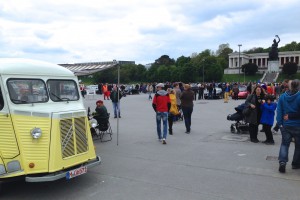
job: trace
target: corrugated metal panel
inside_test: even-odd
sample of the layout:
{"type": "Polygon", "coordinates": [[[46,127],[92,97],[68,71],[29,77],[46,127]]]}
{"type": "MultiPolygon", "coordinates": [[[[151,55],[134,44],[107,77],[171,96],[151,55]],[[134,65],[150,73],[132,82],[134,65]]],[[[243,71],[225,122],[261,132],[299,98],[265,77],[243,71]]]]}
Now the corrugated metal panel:
{"type": "Polygon", "coordinates": [[[7,159],[8,158],[12,158],[18,155],[19,153],[19,151],[15,135],[13,127],[11,122],[11,118],[6,115],[0,114],[0,150],[3,158],[7,159]]]}
{"type": "Polygon", "coordinates": [[[40,161],[44,163],[44,164],[48,163],[49,151],[50,129],[51,118],[31,117],[18,115],[14,115],[16,116],[13,116],[13,121],[15,125],[16,123],[15,130],[20,141],[20,146],[22,146],[22,154],[24,159],[28,162],[36,161],[40,161]],[[37,127],[41,128],[42,132],[42,134],[41,138],[37,139],[33,139],[31,135],[31,130],[36,127],[37,127]]]}

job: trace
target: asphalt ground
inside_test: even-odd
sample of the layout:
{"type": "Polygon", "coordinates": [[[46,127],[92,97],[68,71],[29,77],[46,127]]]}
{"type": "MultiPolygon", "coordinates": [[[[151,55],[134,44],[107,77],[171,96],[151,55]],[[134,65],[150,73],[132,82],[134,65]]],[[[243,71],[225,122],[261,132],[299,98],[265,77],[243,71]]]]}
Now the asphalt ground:
{"type": "MultiPolygon", "coordinates": [[[[292,170],[289,162],[287,166],[287,172],[281,175],[278,171],[278,163],[277,159],[281,138],[281,134],[274,135],[275,145],[266,145],[262,143],[250,143],[248,134],[231,134],[230,129],[231,121],[227,121],[226,116],[235,112],[234,107],[240,104],[245,100],[231,101],[223,104],[223,100],[198,100],[194,102],[194,111],[192,115],[192,127],[190,135],[185,133],[184,121],[176,122],[173,127],[173,135],[167,137],[167,145],[164,145],[157,140],[155,114],[146,94],[130,95],[121,99],[121,119],[119,119],[119,134],[117,134],[117,119],[109,118],[113,132],[113,140],[105,143],[95,140],[96,152],[102,159],[102,164],[89,170],[87,174],[68,180],[63,180],[47,183],[36,183],[14,182],[5,184],[2,188],[0,199],[87,199],[96,200],[100,199],[107,200],[179,200],[183,199],[190,200],[208,199],[213,200],[228,199],[271,200],[291,199],[300,200],[300,170],[292,170]]],[[[99,96],[93,98],[86,96],[85,107],[91,107],[92,112],[95,108],[95,101],[104,98],[99,96]]],[[[113,117],[113,111],[111,102],[107,100],[103,102],[113,117]]],[[[259,133],[258,137],[260,141],[266,140],[264,133],[259,133]]],[[[289,157],[292,158],[295,145],[291,144],[289,157]]]]}

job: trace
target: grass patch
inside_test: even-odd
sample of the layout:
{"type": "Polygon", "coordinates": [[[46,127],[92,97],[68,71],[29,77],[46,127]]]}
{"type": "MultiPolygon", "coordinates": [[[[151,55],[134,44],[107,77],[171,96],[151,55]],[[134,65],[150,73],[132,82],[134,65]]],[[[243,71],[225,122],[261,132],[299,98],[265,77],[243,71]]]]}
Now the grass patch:
{"type": "Polygon", "coordinates": [[[277,82],[281,82],[285,79],[299,79],[300,81],[300,73],[295,74],[290,76],[286,74],[282,74],[280,73],[278,78],[277,81],[277,82]]]}
{"type": "Polygon", "coordinates": [[[245,77],[245,82],[256,82],[261,79],[263,75],[262,74],[258,74],[251,76],[247,75],[244,77],[244,75],[245,74],[224,74],[222,80],[222,82],[244,82],[244,79],[245,77]]]}

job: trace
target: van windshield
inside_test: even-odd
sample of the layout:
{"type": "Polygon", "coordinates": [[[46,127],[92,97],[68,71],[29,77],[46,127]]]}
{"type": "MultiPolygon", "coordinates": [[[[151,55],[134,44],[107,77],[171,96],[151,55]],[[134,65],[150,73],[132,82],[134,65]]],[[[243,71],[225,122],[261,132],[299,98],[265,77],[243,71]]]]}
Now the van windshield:
{"type": "Polygon", "coordinates": [[[37,79],[10,79],[7,81],[7,85],[11,101],[16,104],[37,103],[47,102],[49,98],[46,90],[46,86],[43,80],[37,79]]]}
{"type": "Polygon", "coordinates": [[[75,81],[73,80],[66,80],[50,79],[49,81],[48,79],[47,85],[51,100],[56,102],[61,101],[74,101],[79,99],[79,95],[77,85],[75,81]]]}

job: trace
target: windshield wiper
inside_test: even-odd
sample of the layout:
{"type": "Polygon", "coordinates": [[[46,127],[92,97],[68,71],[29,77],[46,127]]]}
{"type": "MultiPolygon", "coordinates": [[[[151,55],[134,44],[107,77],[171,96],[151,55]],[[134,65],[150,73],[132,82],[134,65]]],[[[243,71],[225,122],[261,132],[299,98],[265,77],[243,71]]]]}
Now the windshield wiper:
{"type": "Polygon", "coordinates": [[[50,94],[57,98],[59,101],[63,101],[64,100],[55,94],[51,92],[50,94]]]}

